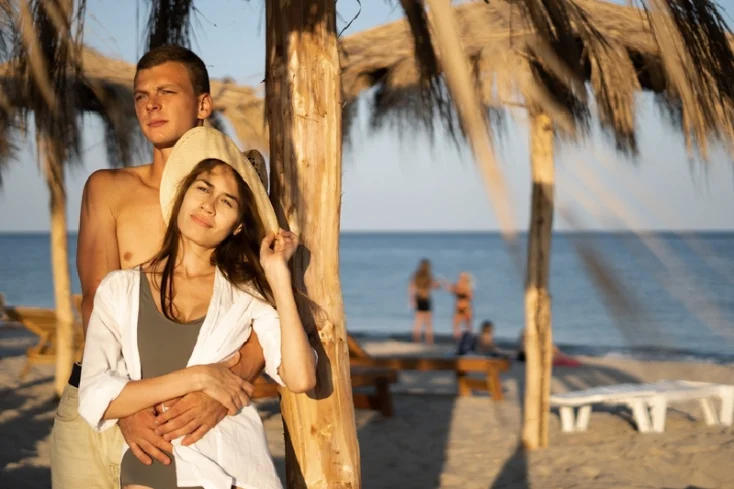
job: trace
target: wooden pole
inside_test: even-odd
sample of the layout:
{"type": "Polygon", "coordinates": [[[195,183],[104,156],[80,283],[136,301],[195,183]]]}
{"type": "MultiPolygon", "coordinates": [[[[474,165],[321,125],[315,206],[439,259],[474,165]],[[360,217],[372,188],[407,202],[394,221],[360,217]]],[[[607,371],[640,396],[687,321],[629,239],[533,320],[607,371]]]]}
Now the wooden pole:
{"type": "Polygon", "coordinates": [[[271,197],[281,225],[300,234],[302,246],[294,257],[293,274],[296,288],[309,298],[299,303],[304,324],[312,334],[313,343],[319,354],[318,384],[312,393],[295,395],[282,388],[281,408],[286,432],[286,467],[288,488],[340,488],[359,489],[361,485],[359,449],[356,433],[343,305],[339,275],[339,232],[340,226],[342,138],[340,68],[337,46],[335,0],[269,0],[266,4],[266,99],[270,138],[271,197]]]}
{"type": "Polygon", "coordinates": [[[54,386],[56,394],[60,396],[69,378],[73,363],[73,316],[72,295],[68,257],[68,244],[66,210],[66,198],[63,161],[59,161],[54,149],[54,144],[45,137],[39,137],[38,142],[38,148],[50,197],[50,249],[54,289],[55,307],[57,319],[56,340],[56,365],[54,386]]]}
{"type": "Polygon", "coordinates": [[[554,203],[554,184],[553,127],[551,119],[545,114],[531,114],[531,163],[533,180],[530,225],[528,240],[527,269],[525,291],[525,336],[526,372],[523,435],[523,445],[530,450],[546,447],[548,443],[548,432],[550,385],[552,370],[553,347],[551,325],[551,300],[549,292],[549,275],[554,203]]]}

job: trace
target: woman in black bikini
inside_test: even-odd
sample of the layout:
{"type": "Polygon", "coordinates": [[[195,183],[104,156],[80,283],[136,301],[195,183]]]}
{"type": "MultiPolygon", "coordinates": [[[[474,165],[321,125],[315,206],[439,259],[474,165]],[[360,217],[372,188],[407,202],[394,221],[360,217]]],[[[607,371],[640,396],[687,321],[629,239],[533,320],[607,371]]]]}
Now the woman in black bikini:
{"type": "Polygon", "coordinates": [[[415,311],[415,319],[413,329],[413,341],[420,342],[423,329],[425,329],[426,344],[433,344],[432,313],[431,294],[431,290],[439,287],[440,285],[432,276],[430,262],[426,259],[422,259],[419,264],[418,268],[412,277],[409,286],[409,299],[412,307],[415,311]]]}
{"type": "Polygon", "coordinates": [[[445,283],[444,288],[455,295],[456,298],[455,309],[453,317],[453,335],[455,340],[459,339],[461,335],[461,325],[463,321],[465,331],[472,332],[473,309],[472,311],[473,287],[470,275],[466,272],[461,272],[455,284],[445,283]]]}

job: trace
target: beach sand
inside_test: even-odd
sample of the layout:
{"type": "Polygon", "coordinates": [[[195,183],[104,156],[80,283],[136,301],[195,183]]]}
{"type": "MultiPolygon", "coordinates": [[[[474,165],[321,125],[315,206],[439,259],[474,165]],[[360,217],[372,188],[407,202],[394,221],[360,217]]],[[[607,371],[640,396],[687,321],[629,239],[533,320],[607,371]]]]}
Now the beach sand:
{"type": "MultiPolygon", "coordinates": [[[[524,373],[522,364],[516,364],[503,378],[506,400],[498,403],[483,395],[463,398],[454,397],[455,384],[450,373],[402,373],[400,383],[394,386],[395,416],[387,419],[376,413],[359,410],[356,414],[361,454],[363,488],[408,488],[557,489],[582,488],[586,489],[629,488],[683,489],[734,488],[734,430],[730,427],[706,427],[698,403],[675,404],[669,409],[665,434],[641,434],[636,431],[630,414],[622,409],[594,410],[587,433],[562,434],[557,414],[551,414],[549,448],[527,454],[519,448],[520,404],[518,397],[524,373]]],[[[50,488],[49,460],[51,428],[55,409],[51,367],[36,367],[24,381],[17,380],[24,363],[23,351],[29,344],[28,337],[0,337],[0,489],[50,488]]],[[[676,379],[734,383],[734,365],[664,362],[643,362],[617,358],[582,358],[584,367],[554,369],[553,392],[559,392],[598,385],[676,379]]],[[[284,446],[280,413],[276,402],[257,402],[264,421],[270,448],[282,477],[284,473],[284,446]]],[[[419,354],[427,350],[445,351],[446,346],[431,349],[397,341],[361,341],[370,353],[419,354]]]]}

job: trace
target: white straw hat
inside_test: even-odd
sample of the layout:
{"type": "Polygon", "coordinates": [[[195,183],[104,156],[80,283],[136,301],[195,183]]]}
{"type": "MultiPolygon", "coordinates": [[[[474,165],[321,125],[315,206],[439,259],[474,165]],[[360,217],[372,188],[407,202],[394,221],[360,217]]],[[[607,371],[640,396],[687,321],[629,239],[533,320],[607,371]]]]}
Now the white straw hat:
{"type": "Polygon", "coordinates": [[[233,140],[217,129],[200,126],[187,131],[176,143],[162,173],[159,196],[164,220],[168,225],[177,192],[180,184],[200,162],[209,159],[220,160],[234,168],[243,178],[253,193],[258,211],[266,233],[278,232],[278,222],[266,190],[267,177],[263,156],[254,149],[243,154],[233,140]]]}

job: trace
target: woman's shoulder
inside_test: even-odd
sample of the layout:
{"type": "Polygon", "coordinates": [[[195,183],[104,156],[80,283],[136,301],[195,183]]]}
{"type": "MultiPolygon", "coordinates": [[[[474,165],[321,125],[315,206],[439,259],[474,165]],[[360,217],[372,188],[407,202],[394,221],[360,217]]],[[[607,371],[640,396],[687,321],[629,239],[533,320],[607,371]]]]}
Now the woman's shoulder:
{"type": "Polygon", "coordinates": [[[233,303],[238,304],[253,317],[270,316],[275,314],[275,308],[250,284],[233,286],[233,303]]]}
{"type": "Polygon", "coordinates": [[[108,290],[116,290],[130,286],[134,284],[140,273],[140,271],[137,267],[133,269],[114,270],[108,273],[100,283],[97,289],[108,290]]]}
{"type": "Polygon", "coordinates": [[[242,301],[265,302],[263,297],[251,283],[247,283],[245,284],[231,284],[232,294],[236,302],[242,301]]]}

